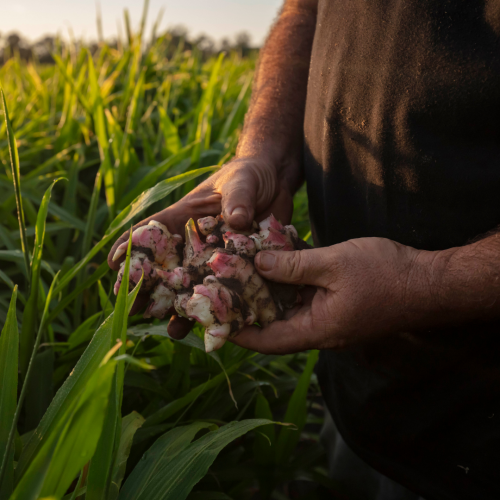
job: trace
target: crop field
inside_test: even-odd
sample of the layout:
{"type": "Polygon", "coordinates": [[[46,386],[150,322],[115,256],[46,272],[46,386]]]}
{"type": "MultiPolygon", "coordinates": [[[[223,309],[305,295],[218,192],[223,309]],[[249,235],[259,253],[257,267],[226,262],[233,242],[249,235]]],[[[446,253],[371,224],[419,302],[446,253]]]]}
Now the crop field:
{"type": "MultiPolygon", "coordinates": [[[[227,343],[219,352],[204,353],[202,329],[196,328],[182,341],[174,341],[167,336],[166,322],[127,315],[137,291],[112,293],[117,274],[109,269],[105,259],[113,241],[136,222],[174,202],[233,157],[250,97],[255,56],[242,57],[237,51],[208,57],[196,48],[172,41],[171,35],[144,35],[142,27],[135,33],[128,29],[127,40],[114,46],[101,42],[95,51],[73,44],[56,47],[53,66],[23,61],[14,52],[0,69],[0,82],[3,92],[0,113],[0,500],[52,499],[121,500],[217,500],[331,498],[335,487],[327,477],[325,454],[318,440],[324,412],[314,371],[317,351],[280,357],[260,355],[227,343]]],[[[303,238],[310,238],[305,190],[295,196],[294,224],[303,238]]]]}

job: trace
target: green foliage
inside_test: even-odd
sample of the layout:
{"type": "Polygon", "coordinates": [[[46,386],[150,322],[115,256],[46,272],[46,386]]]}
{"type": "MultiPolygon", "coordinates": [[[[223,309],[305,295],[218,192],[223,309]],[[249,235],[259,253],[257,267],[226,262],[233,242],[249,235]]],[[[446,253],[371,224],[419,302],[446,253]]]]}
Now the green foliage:
{"type": "MultiPolygon", "coordinates": [[[[101,42],[94,53],[74,45],[56,49],[53,67],[24,62],[13,56],[0,69],[3,109],[0,124],[0,358],[0,457],[2,461],[0,499],[75,498],[116,500],[130,498],[215,499],[285,498],[297,479],[330,486],[318,437],[322,418],[313,368],[318,354],[314,352],[281,357],[259,355],[227,343],[220,351],[206,355],[198,326],[182,341],[174,341],[167,336],[167,321],[148,322],[139,315],[128,317],[139,286],[129,293],[123,285],[116,299],[112,292],[116,274],[107,267],[106,256],[115,239],[137,221],[173,203],[233,156],[248,104],[255,60],[233,53],[207,58],[195,47],[173,46],[171,35],[134,34],[126,14],[127,43],[116,48],[101,42]]],[[[305,190],[296,194],[294,223],[303,237],[309,233],[305,190]]],[[[316,498],[312,488],[307,498],[316,498]]]]}

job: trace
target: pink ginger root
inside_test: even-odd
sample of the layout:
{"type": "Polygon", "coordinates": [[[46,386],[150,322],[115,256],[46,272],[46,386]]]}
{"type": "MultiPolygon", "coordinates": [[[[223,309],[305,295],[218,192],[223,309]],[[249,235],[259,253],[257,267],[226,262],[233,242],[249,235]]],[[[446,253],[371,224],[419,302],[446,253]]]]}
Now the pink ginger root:
{"type": "Polygon", "coordinates": [[[226,280],[227,283],[232,283],[233,287],[241,296],[248,306],[249,312],[261,325],[266,326],[273,321],[277,319],[277,312],[276,305],[264,280],[257,272],[252,262],[236,254],[233,254],[221,249],[216,249],[208,263],[217,278],[226,280]]]}
{"type": "Polygon", "coordinates": [[[257,249],[254,240],[242,234],[238,234],[228,231],[223,235],[223,237],[225,244],[225,249],[233,251],[240,255],[255,256],[257,249]]]}
{"type": "MultiPolygon", "coordinates": [[[[132,248],[142,252],[149,256],[151,261],[155,262],[166,269],[172,269],[178,266],[180,261],[179,256],[178,247],[182,242],[182,237],[176,234],[172,235],[166,226],[156,221],[150,221],[148,224],[140,227],[135,230],[132,235],[132,248]]],[[[113,260],[116,260],[126,252],[128,242],[124,242],[116,250],[113,260]]]]}
{"type": "Polygon", "coordinates": [[[163,319],[169,310],[173,307],[176,296],[175,292],[166,286],[165,286],[163,282],[159,282],[152,293],[150,302],[144,314],[144,318],[149,318],[154,317],[163,319]]]}
{"type": "Polygon", "coordinates": [[[206,352],[211,352],[223,346],[230,334],[235,334],[243,328],[245,321],[239,308],[241,303],[241,299],[236,293],[225,286],[221,283],[213,276],[207,276],[204,280],[202,285],[195,285],[193,294],[186,304],[185,310],[188,317],[194,319],[205,326],[205,344],[206,352]]]}
{"type": "Polygon", "coordinates": [[[202,241],[197,230],[193,219],[190,219],[187,223],[185,229],[185,241],[183,267],[187,270],[190,275],[193,282],[196,283],[201,277],[201,279],[210,271],[207,265],[207,261],[211,256],[215,248],[215,247],[202,241]]]}
{"type": "MultiPolygon", "coordinates": [[[[147,256],[141,252],[135,251],[131,253],[129,276],[129,290],[132,290],[140,280],[143,270],[144,272],[144,278],[141,286],[141,290],[146,291],[151,291],[158,279],[156,269],[156,265],[149,260],[147,256]]],[[[125,265],[124,261],[120,266],[116,282],[114,286],[114,293],[117,295],[122,281],[125,265]]]]}
{"type": "Polygon", "coordinates": [[[257,233],[250,236],[250,238],[254,241],[258,251],[263,250],[274,250],[291,251],[295,249],[295,243],[298,238],[297,230],[291,225],[283,226],[272,214],[260,223],[260,231],[257,233]]]}
{"type": "MultiPolygon", "coordinates": [[[[157,270],[162,269],[172,269],[178,266],[180,259],[178,249],[179,245],[182,244],[182,237],[178,235],[172,235],[166,226],[156,221],[150,221],[148,225],[142,226],[136,229],[132,234],[132,246],[129,285],[130,291],[138,283],[142,274],[142,270],[144,270],[144,279],[141,287],[141,291],[146,292],[152,290],[158,280],[157,270]]],[[[127,250],[128,242],[124,242],[117,249],[113,257],[113,261],[119,259],[127,250]]],[[[114,291],[117,295],[124,271],[125,262],[122,262],[114,288],[114,291]]]]}
{"type": "MultiPolygon", "coordinates": [[[[298,237],[294,226],[284,226],[271,215],[257,226],[255,221],[251,232],[239,232],[232,230],[224,221],[223,216],[199,218],[196,225],[191,218],[186,225],[183,267],[179,266],[179,245],[182,239],[179,235],[171,235],[165,226],[154,221],[137,229],[132,236],[133,250],[131,260],[130,287],[136,284],[144,271],[142,291],[152,291],[151,299],[144,316],[162,318],[174,307],[178,314],[191,320],[195,320],[205,326],[205,346],[207,352],[219,349],[229,337],[237,334],[244,326],[259,322],[263,327],[280,318],[283,310],[299,302],[300,297],[295,286],[265,281],[258,273],[253,264],[253,259],[259,250],[293,250],[297,247],[298,237]]],[[[126,251],[127,243],[119,246],[114,258],[120,257],[126,251]]],[[[116,294],[123,275],[123,264],[115,288],[116,294]]]]}

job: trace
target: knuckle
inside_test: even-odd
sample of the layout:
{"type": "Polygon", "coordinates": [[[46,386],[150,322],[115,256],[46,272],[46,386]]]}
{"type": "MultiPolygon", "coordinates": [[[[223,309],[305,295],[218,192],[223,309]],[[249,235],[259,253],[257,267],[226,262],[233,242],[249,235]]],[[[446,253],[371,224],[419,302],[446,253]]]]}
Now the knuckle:
{"type": "Polygon", "coordinates": [[[304,251],[289,252],[291,253],[286,258],[284,262],[283,270],[283,274],[288,277],[291,281],[299,283],[304,280],[305,266],[304,251]]]}

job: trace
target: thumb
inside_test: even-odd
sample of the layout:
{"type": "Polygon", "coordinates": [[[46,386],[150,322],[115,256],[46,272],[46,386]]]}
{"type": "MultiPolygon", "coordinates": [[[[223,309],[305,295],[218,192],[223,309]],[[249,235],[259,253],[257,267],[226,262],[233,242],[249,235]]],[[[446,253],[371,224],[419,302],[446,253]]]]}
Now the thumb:
{"type": "Polygon", "coordinates": [[[221,202],[223,215],[226,222],[234,229],[243,230],[251,227],[255,216],[255,206],[257,198],[257,187],[254,176],[244,172],[241,168],[229,175],[222,186],[221,192],[222,196],[221,202]]]}
{"type": "Polygon", "coordinates": [[[313,285],[326,288],[332,282],[331,267],[324,249],[307,249],[309,250],[289,251],[262,251],[258,253],[255,258],[255,265],[260,275],[267,279],[283,283],[313,285]]]}

